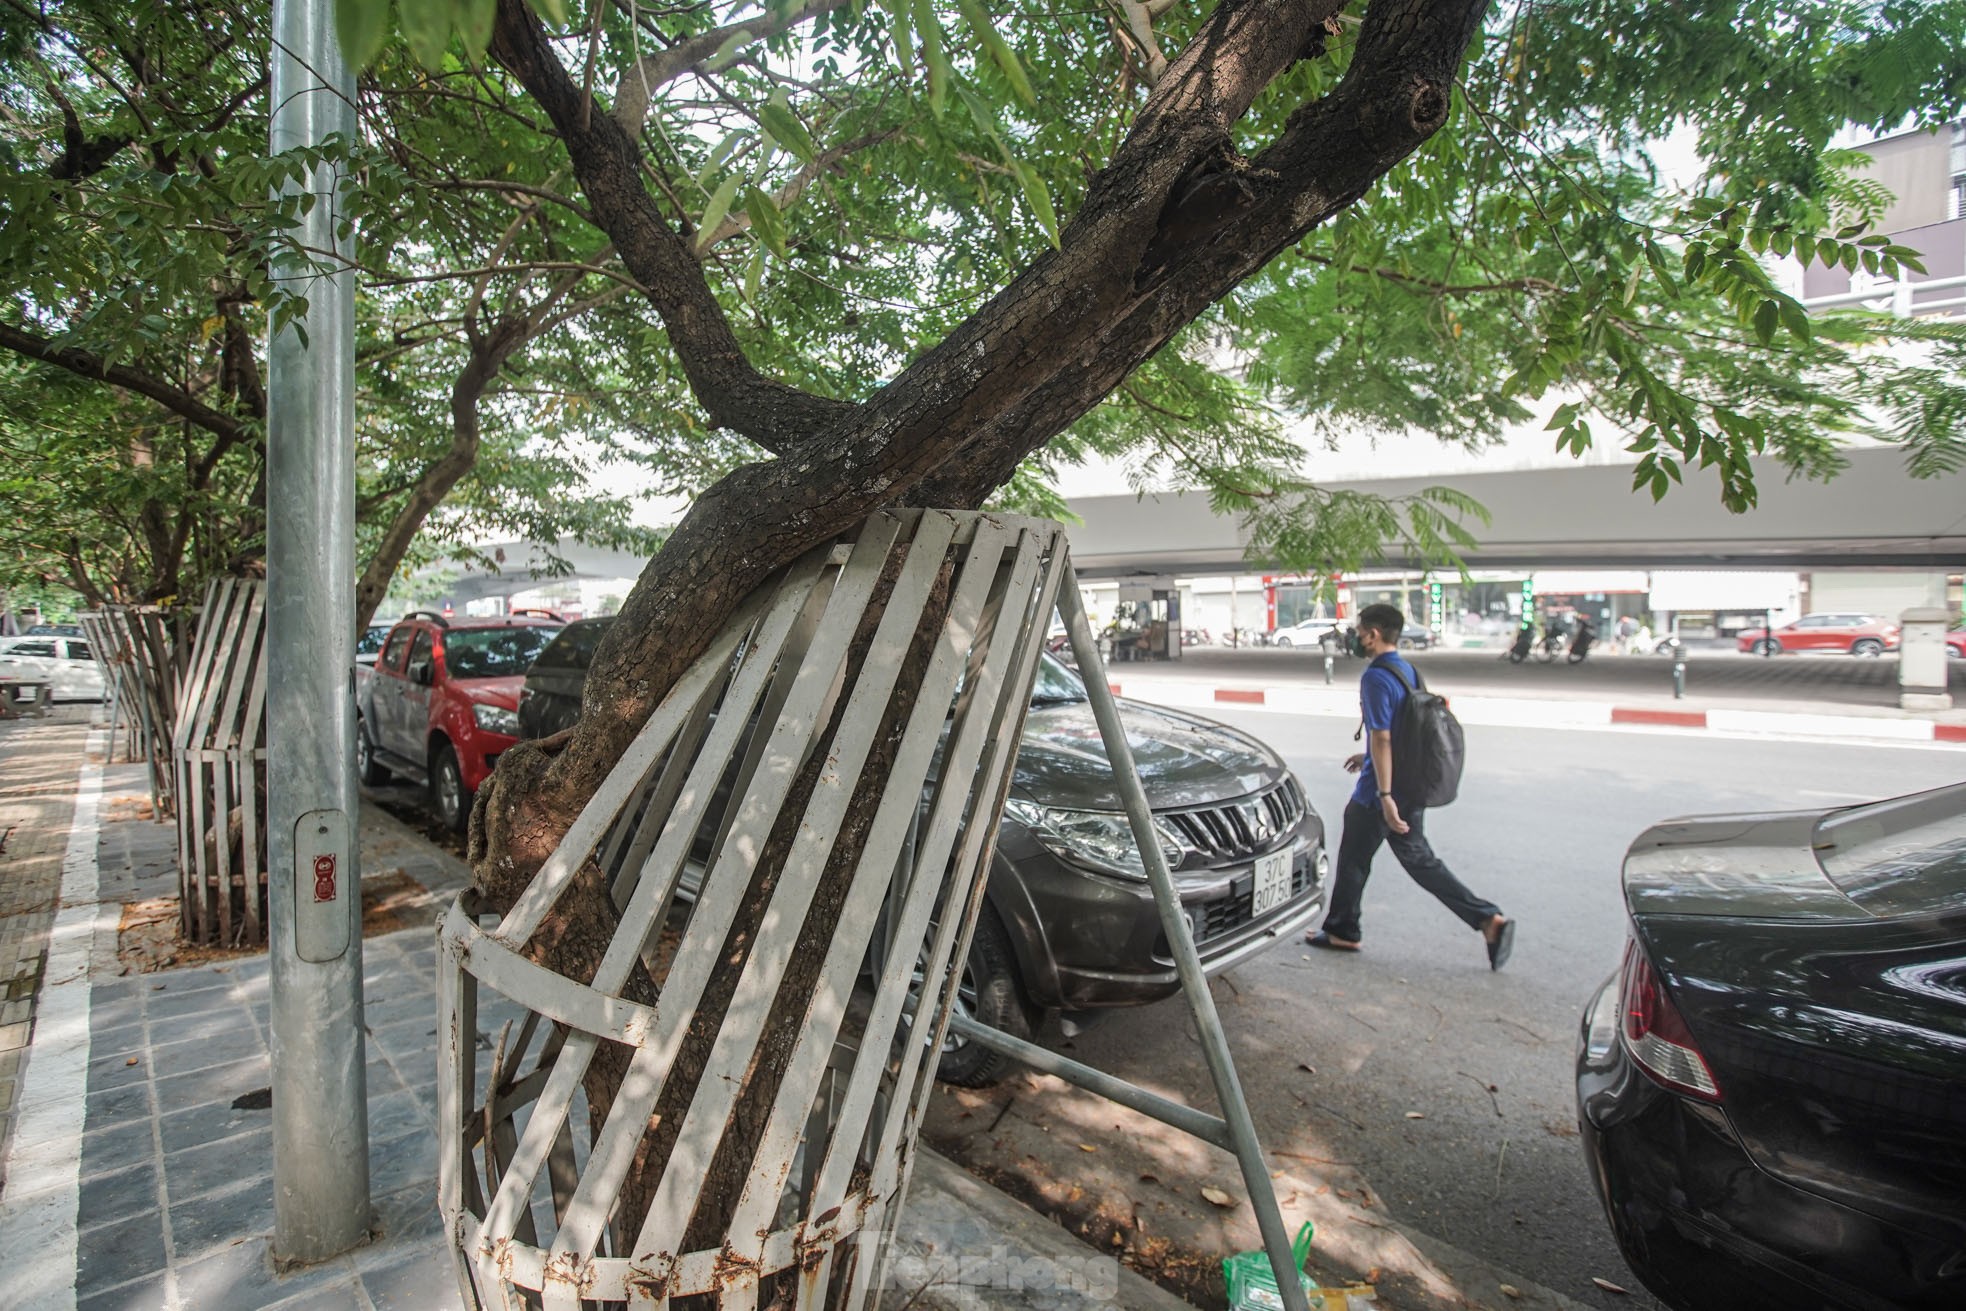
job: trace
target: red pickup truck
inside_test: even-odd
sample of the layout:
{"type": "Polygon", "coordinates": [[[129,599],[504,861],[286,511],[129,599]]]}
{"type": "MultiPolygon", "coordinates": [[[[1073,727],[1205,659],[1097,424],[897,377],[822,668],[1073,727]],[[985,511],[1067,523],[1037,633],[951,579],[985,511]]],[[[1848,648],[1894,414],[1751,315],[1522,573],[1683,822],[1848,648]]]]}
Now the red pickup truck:
{"type": "Polygon", "coordinates": [[[490,618],[449,617],[426,611],[412,612],[392,628],[372,668],[357,686],[357,770],[363,784],[377,785],[396,775],[427,784],[436,816],[455,832],[465,828],[474,796],[503,751],[517,741],[519,697],[526,673],[537,655],[565,625],[561,618],[544,611],[522,611],[490,618]]]}

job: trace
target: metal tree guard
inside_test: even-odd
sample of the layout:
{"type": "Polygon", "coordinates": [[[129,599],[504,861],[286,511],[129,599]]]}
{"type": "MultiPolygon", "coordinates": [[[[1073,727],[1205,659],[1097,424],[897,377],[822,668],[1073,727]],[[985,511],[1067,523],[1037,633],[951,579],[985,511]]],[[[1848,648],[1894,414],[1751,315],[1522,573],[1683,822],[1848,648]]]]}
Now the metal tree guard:
{"type": "MultiPolygon", "coordinates": [[[[440,1199],[468,1303],[503,1308],[668,1307],[670,1299],[713,1294],[723,1311],[751,1311],[765,1303],[861,1309],[878,1287],[984,886],[1049,616],[1062,604],[1090,679],[1104,692],[1058,523],[932,510],[876,513],[851,541],[816,549],[757,594],[667,695],[511,910],[492,922],[467,892],[440,926],[440,1199]],[[591,981],[564,977],[527,955],[542,927],[596,866],[609,881],[620,922],[591,981]],[[714,1248],[686,1242],[715,1169],[744,1181],[714,1248]],[[604,1115],[591,1116],[584,1082],[604,1042],[628,1055],[604,1115]],[[639,1154],[659,1104],[673,1145],[657,1178],[637,1178],[639,1154]],[[686,1039],[709,1034],[707,1056],[664,1097],[686,1039]],[[487,1060],[478,1053],[479,1019],[517,1006],[487,1060]],[[859,795],[870,754],[893,750],[879,798],[859,795]],[[870,1006],[847,1003],[875,943],[879,975],[870,1006]],[[782,877],[759,877],[759,854],[783,841],[782,877]],[[863,826],[843,826],[857,800],[863,826]]],[[[1306,1311],[1279,1213],[1205,985],[1191,994],[1228,1120],[1189,1111],[1188,1129],[1235,1149],[1292,1311],[1306,1311]]],[[[1095,703],[1186,986],[1201,981],[1200,967],[1108,697],[1095,703]]]]}
{"type": "Polygon", "coordinates": [[[265,583],[217,578],[207,588],[201,619],[184,678],[172,744],[176,794],[180,885],[180,931],[186,941],[231,946],[266,942],[266,740],[265,583]]]}

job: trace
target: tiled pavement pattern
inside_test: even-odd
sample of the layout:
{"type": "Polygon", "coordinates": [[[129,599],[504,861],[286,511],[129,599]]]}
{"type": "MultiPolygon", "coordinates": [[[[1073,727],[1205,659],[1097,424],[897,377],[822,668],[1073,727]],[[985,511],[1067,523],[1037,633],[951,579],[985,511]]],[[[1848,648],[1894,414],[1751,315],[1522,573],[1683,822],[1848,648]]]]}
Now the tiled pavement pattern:
{"type": "Polygon", "coordinates": [[[59,900],[61,869],[73,810],[77,768],[88,731],[89,707],[60,707],[47,719],[5,721],[0,727],[0,853],[0,1189],[4,1189],[5,1151],[12,1139],[23,1059],[31,1038],[34,1001],[45,965],[47,937],[59,900]]]}
{"type": "MultiPolygon", "coordinates": [[[[77,1311],[446,1311],[461,1304],[436,1208],[434,933],[417,927],[364,941],[371,1189],[377,1232],[371,1244],[317,1266],[281,1275],[271,1263],[272,1184],[265,957],[119,978],[106,931],[93,952],[89,1059],[81,1145],[75,1292],[77,1311]]],[[[926,1311],[1043,1307],[1047,1311],[1169,1311],[1186,1306],[946,1163],[929,1159],[918,1176],[903,1225],[901,1269],[911,1280],[889,1292],[889,1303],[926,1311]]],[[[105,819],[98,842],[101,894],[106,900],[156,895],[173,887],[171,826],[131,818],[114,801],[144,790],[140,768],[111,766],[104,778],[105,819]]],[[[428,885],[454,889],[466,875],[462,865],[387,817],[364,815],[363,857],[372,870],[401,867],[428,885]]],[[[81,738],[65,752],[41,743],[56,794],[73,791],[81,738]]],[[[480,1008],[480,1061],[485,1065],[505,1014],[488,996],[480,1008]]]]}
{"type": "Polygon", "coordinates": [[[270,1078],[267,1049],[267,970],[264,958],[97,983],[92,1006],[92,1050],[83,1143],[77,1311],[134,1311],[175,1306],[215,1311],[251,1308],[412,1308],[433,1311],[459,1303],[436,1212],[434,938],[425,930],[408,930],[365,942],[371,1194],[380,1231],[373,1245],[283,1278],[274,1275],[267,1247],[272,1215],[270,1078]]]}

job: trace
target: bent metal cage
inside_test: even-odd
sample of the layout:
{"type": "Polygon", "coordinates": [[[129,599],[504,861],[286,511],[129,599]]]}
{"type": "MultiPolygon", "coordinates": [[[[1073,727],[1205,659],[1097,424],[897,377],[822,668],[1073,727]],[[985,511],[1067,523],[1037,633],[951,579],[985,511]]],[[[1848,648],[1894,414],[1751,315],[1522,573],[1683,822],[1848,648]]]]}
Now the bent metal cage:
{"type": "Polygon", "coordinates": [[[1214,1117],[956,1016],[955,1029],[1235,1153],[1292,1311],[1308,1311],[1272,1186],[1084,614],[1060,524],[989,514],[918,510],[877,512],[848,540],[813,550],[754,596],[663,700],[515,904],[499,917],[465,893],[440,924],[440,1199],[468,1304],[567,1311],[608,1305],[857,1308],[872,1305],[910,1176],[916,1137],[966,956],[1049,616],[1063,613],[1146,863],[1224,1113],[1214,1117]],[[538,963],[540,933],[604,877],[616,926],[590,979],[569,978],[538,963]],[[870,997],[854,985],[869,962],[876,978],[870,997]]]}

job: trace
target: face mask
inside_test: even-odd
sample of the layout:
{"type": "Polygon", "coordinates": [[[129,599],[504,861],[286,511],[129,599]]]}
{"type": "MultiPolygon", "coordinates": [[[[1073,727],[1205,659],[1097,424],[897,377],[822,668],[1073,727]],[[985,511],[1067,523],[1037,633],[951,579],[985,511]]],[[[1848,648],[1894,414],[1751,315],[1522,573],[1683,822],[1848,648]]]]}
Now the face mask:
{"type": "Polygon", "coordinates": [[[1350,636],[1350,652],[1355,657],[1366,657],[1369,653],[1366,648],[1360,630],[1354,629],[1350,636]]]}

